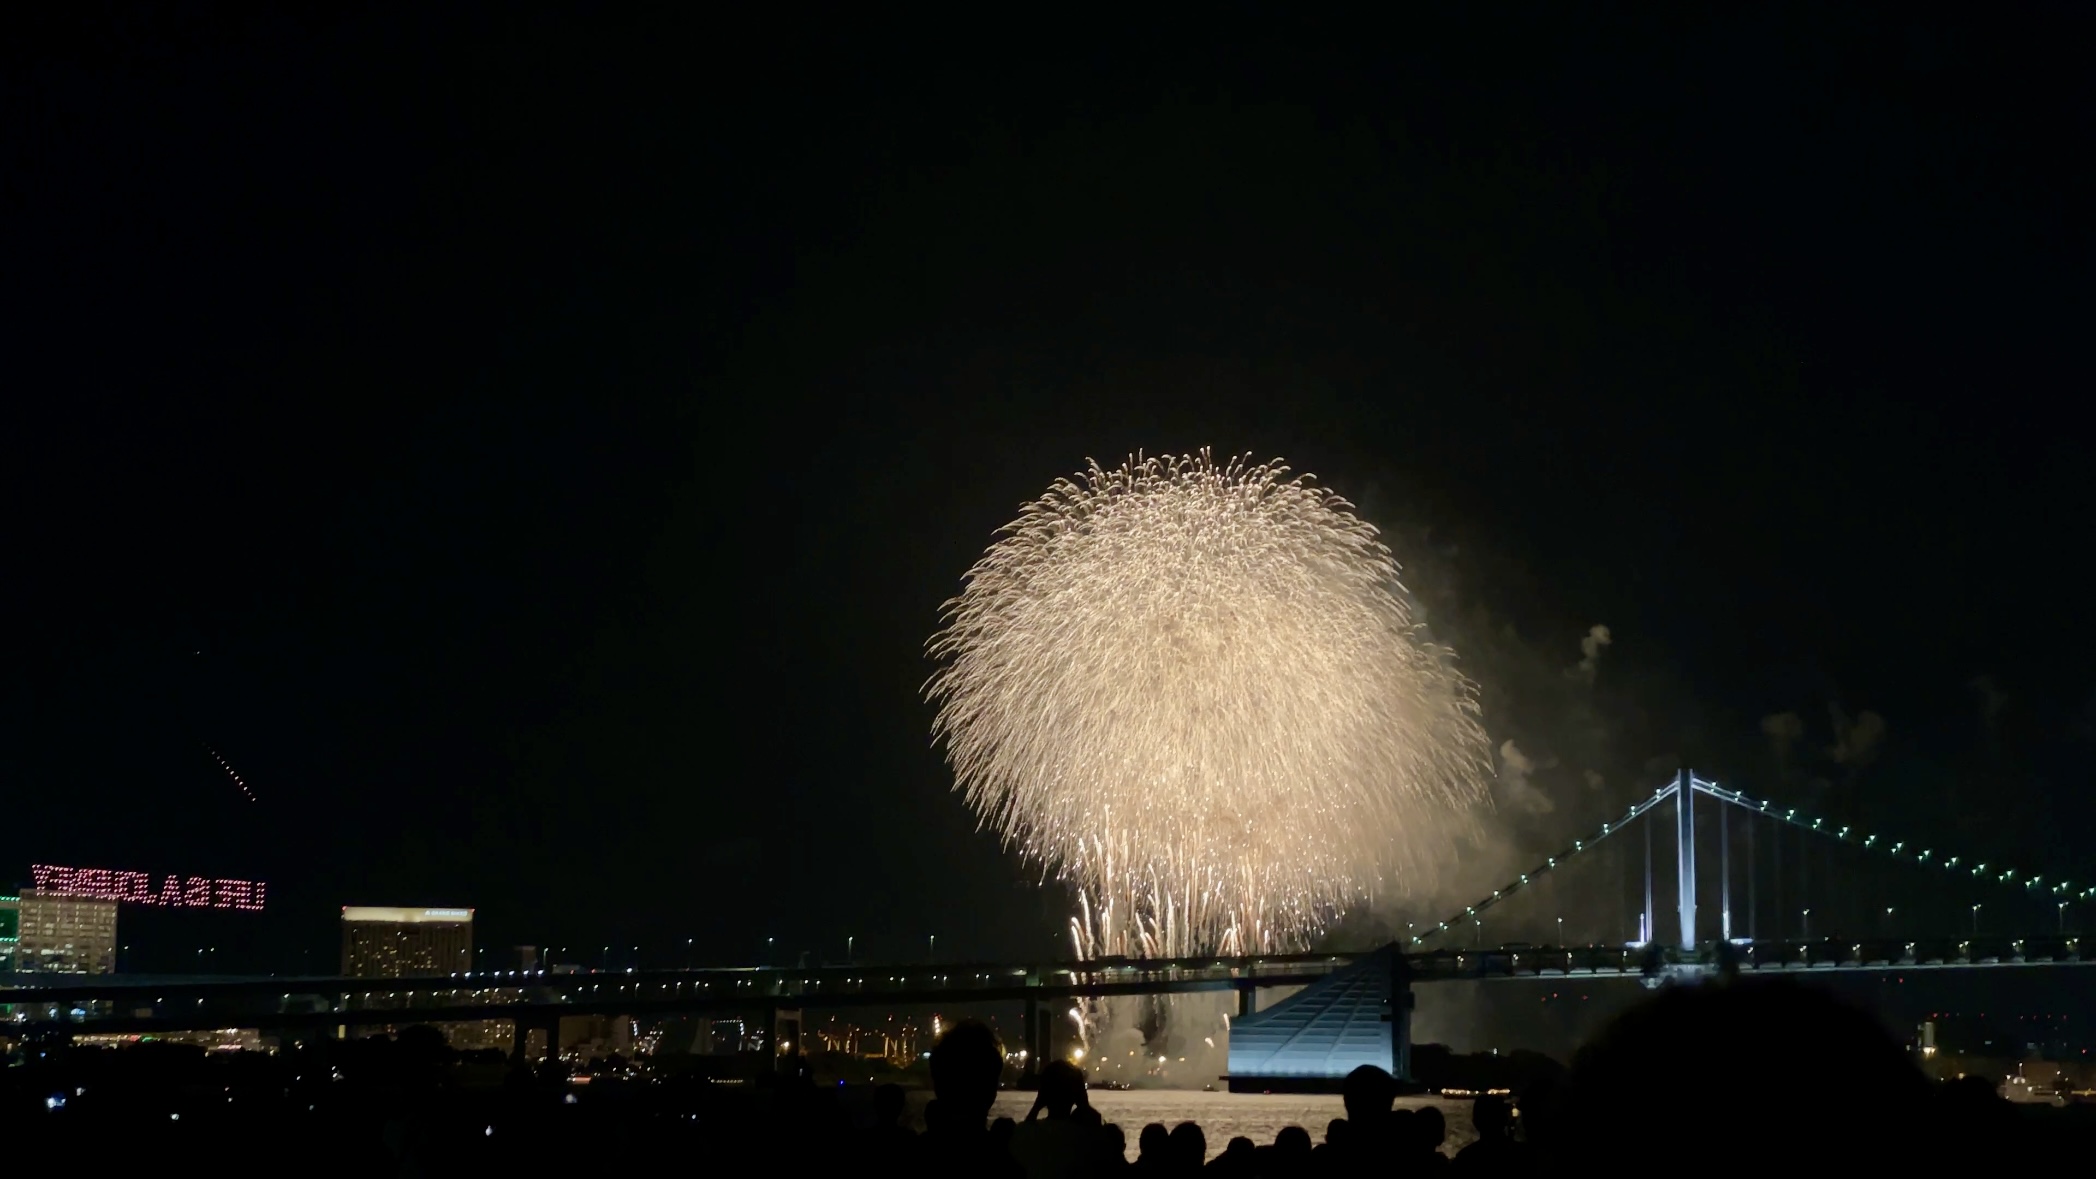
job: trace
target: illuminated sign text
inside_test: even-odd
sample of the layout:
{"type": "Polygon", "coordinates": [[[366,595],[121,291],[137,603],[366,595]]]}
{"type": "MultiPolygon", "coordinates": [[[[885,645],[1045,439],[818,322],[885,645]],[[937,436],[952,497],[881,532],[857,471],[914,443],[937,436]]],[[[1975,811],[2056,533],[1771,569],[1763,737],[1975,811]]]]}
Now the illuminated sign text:
{"type": "Polygon", "coordinates": [[[199,908],[262,911],[267,890],[265,882],[170,875],[158,877],[142,872],[32,864],[31,871],[35,889],[48,894],[175,908],[199,908]]]}

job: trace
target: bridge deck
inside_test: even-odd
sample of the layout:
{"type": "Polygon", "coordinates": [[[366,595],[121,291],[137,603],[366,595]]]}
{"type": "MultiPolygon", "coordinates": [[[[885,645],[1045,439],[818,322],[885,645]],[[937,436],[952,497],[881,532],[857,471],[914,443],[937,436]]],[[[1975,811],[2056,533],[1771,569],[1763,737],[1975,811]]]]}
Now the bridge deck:
{"type": "MultiPolygon", "coordinates": [[[[909,968],[830,967],[810,970],[755,968],[575,973],[479,972],[465,975],[381,980],[334,977],[201,978],[189,976],[0,975],[0,1005],[17,1007],[15,1030],[121,1034],[263,1025],[284,1028],[517,1019],[540,1021],[565,1015],[616,1014],[643,1015],[801,1008],[826,1009],[990,1003],[1127,995],[1191,993],[1307,985],[1355,961],[1358,954],[909,968]]],[[[1716,970],[1726,958],[1744,974],[1771,975],[2082,965],[2077,939],[2064,937],[1868,942],[1839,939],[1710,947],[1691,953],[1652,947],[1507,947],[1407,955],[1411,982],[1569,978],[1656,978],[1685,969],[1716,970]]]]}

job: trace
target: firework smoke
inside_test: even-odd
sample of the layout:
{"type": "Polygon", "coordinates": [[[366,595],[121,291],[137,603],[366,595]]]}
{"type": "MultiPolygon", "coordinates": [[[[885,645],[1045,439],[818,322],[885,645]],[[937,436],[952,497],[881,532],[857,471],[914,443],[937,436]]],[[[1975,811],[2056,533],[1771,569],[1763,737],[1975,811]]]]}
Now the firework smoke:
{"type": "Polygon", "coordinates": [[[970,571],[928,649],[941,666],[925,687],[959,792],[1009,846],[1077,890],[1073,937],[1080,957],[1246,953],[1300,947],[1336,912],[1386,883],[1401,891],[1443,867],[1486,798],[1492,751],[1477,720],[1474,688],[1423,635],[1391,554],[1345,502],[1275,464],[1215,463],[1206,450],[1197,456],[1137,458],[1109,471],[1093,463],[1025,507],[970,571]]]}

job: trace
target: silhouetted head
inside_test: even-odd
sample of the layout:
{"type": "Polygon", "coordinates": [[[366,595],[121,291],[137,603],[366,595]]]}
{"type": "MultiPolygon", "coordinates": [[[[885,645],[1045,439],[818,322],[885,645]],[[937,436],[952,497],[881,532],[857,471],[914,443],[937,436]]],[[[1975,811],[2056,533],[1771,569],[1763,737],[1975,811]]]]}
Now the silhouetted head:
{"type": "Polygon", "coordinates": [[[876,1087],[873,1098],[874,1114],[876,1124],[882,1126],[894,1125],[900,1121],[905,1107],[905,1094],[900,1086],[892,1084],[882,1084],[876,1087]]]}
{"type": "Polygon", "coordinates": [[[1990,1078],[1971,1073],[1937,1085],[1933,1103],[1936,1114],[1933,1124],[1943,1151],[1937,1157],[1938,1166],[1948,1170],[1963,1167],[1977,1174],[1977,1167],[1985,1164],[1999,1142],[2020,1138],[2028,1149],[2033,1126],[2024,1124],[2013,1104],[2002,1096],[1997,1083],[1990,1078]]]}
{"type": "Polygon", "coordinates": [[[1350,1129],[1349,1123],[1343,1118],[1333,1118],[1328,1122],[1324,1139],[1327,1144],[1338,1146],[1343,1146],[1350,1129]]]}
{"type": "Polygon", "coordinates": [[[1222,1156],[1244,1164],[1249,1164],[1256,1148],[1254,1143],[1250,1138],[1243,1136],[1236,1136],[1230,1139],[1222,1156]]]}
{"type": "Polygon", "coordinates": [[[1478,1135],[1481,1139],[1491,1139],[1505,1136],[1511,1122],[1511,1112],[1506,1102],[1499,1096],[1486,1094],[1476,1097],[1472,1105],[1472,1121],[1478,1135]]]}
{"type": "Polygon", "coordinates": [[[1812,1158],[1816,1170],[1840,1167],[1882,1170],[1923,1161],[1909,1153],[1928,1149],[1927,1084],[1904,1050],[1875,1020],[1813,988],[1750,979],[1735,985],[1674,986],[1613,1020],[1600,1036],[1579,1053],[1552,1121],[1557,1157],[1574,1166],[1620,1158],[1626,1140],[1653,1156],[1707,1154],[1711,1143],[1723,1142],[1728,1168],[1742,1173],[1794,1169],[1801,1158],[1812,1158]],[[1818,1101],[1800,1098],[1800,1089],[1819,1078],[1838,1079],[1839,1098],[1818,1101]]]}
{"type": "Polygon", "coordinates": [[[1277,1152],[1287,1156],[1307,1155],[1313,1148],[1306,1128],[1297,1125],[1290,1125],[1282,1128],[1276,1135],[1275,1145],[1277,1152]]]}
{"type": "Polygon", "coordinates": [[[1426,1106],[1415,1111],[1409,1127],[1422,1149],[1438,1151],[1445,1141],[1447,1133],[1445,1116],[1438,1107],[1426,1106]]]}
{"type": "Polygon", "coordinates": [[[1379,1122],[1388,1115],[1397,1092],[1395,1080],[1389,1072],[1377,1066],[1364,1064],[1351,1071],[1342,1082],[1342,1097],[1348,1120],[1360,1131],[1379,1122]]]}
{"type": "Polygon", "coordinates": [[[1000,1116],[990,1123],[988,1134],[991,1141],[1001,1149],[1008,1147],[1015,1131],[1015,1122],[1011,1117],[1000,1116]]]}
{"type": "Polygon", "coordinates": [[[1106,1123],[1100,1128],[1109,1158],[1125,1159],[1127,1144],[1124,1130],[1117,1123],[1106,1123]]]}
{"type": "Polygon", "coordinates": [[[2005,1108],[2007,1103],[2001,1098],[1999,1086],[1990,1079],[1977,1075],[1963,1075],[1942,1083],[1941,1096],[1947,1105],[1972,1111],[1992,1111],[1998,1107],[2005,1108]]]}
{"type": "Polygon", "coordinates": [[[1055,1119],[1069,1117],[1074,1108],[1084,1100],[1086,1077],[1079,1067],[1069,1061],[1057,1060],[1045,1065],[1039,1073],[1036,1106],[1055,1119]]]}
{"type": "Polygon", "coordinates": [[[962,1129],[966,1125],[980,1126],[996,1098],[1004,1063],[993,1033],[980,1022],[969,1020],[956,1024],[942,1036],[929,1057],[934,1092],[942,1106],[942,1119],[949,1128],[962,1129]]]}
{"type": "Polygon", "coordinates": [[[1553,1126],[1552,1122],[1557,1106],[1562,1102],[1563,1076],[1559,1075],[1537,1079],[1520,1093],[1514,1106],[1524,1135],[1531,1143],[1548,1140],[1553,1126]]]}
{"type": "Polygon", "coordinates": [[[1168,1152],[1169,1132],[1163,1124],[1154,1122],[1145,1125],[1140,1132],[1138,1140],[1139,1158],[1149,1159],[1154,1161],[1161,1160],[1168,1152]]]}
{"type": "Polygon", "coordinates": [[[1206,1142],[1204,1132],[1196,1122],[1185,1121],[1172,1128],[1169,1141],[1171,1151],[1180,1166],[1201,1166],[1206,1160],[1206,1142]]]}
{"type": "Polygon", "coordinates": [[[432,1062],[444,1059],[449,1051],[449,1045],[443,1032],[434,1026],[418,1024],[402,1028],[394,1040],[402,1057],[419,1063],[432,1062]]]}

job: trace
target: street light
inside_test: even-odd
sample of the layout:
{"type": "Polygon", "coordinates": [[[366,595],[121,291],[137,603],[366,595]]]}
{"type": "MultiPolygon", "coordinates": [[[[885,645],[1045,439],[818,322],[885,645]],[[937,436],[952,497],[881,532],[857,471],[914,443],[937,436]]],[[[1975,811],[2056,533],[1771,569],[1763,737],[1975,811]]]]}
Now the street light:
{"type": "Polygon", "coordinates": [[[936,934],[928,935],[928,963],[936,963],[936,934]]]}
{"type": "Polygon", "coordinates": [[[851,966],[853,959],[853,948],[855,936],[847,936],[847,958],[846,965],[851,966]]]}
{"type": "Polygon", "coordinates": [[[1804,908],[1801,913],[1801,927],[1802,939],[1806,941],[1810,940],[1809,924],[1810,908],[1804,908]]]}
{"type": "Polygon", "coordinates": [[[1565,944],[1563,929],[1564,921],[1561,915],[1556,918],[1557,936],[1557,945],[1562,948],[1565,944]]]}
{"type": "Polygon", "coordinates": [[[1972,931],[1975,936],[1979,933],[1979,913],[1982,907],[1981,903],[1975,903],[1970,908],[1972,920],[1972,931]]]}
{"type": "Polygon", "coordinates": [[[2057,908],[2059,924],[2059,932],[2064,934],[2065,918],[2065,912],[2068,903],[2063,901],[2058,903],[2057,908]]]}

